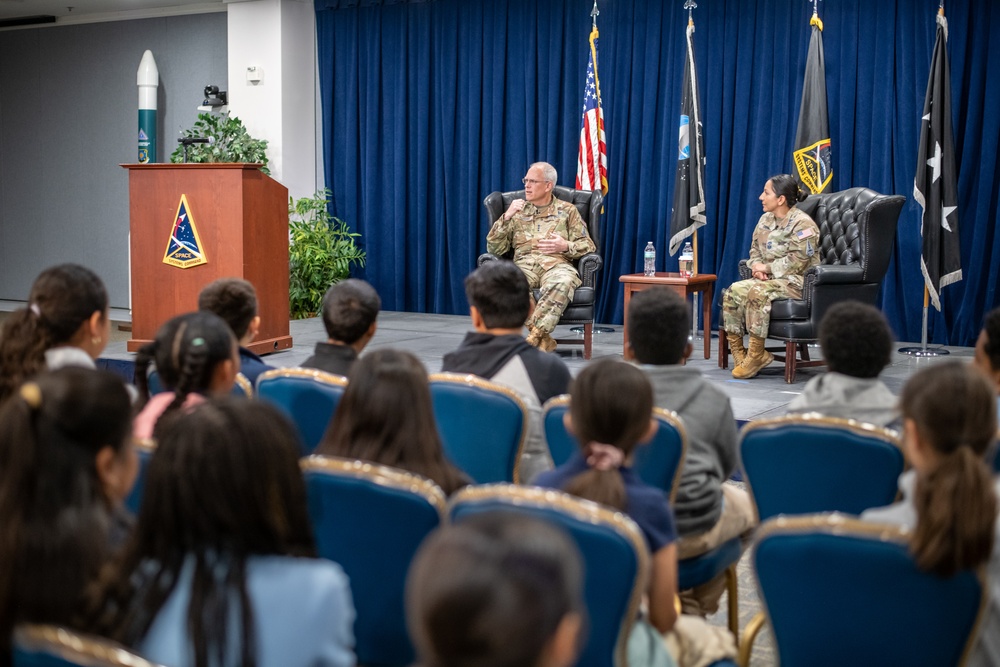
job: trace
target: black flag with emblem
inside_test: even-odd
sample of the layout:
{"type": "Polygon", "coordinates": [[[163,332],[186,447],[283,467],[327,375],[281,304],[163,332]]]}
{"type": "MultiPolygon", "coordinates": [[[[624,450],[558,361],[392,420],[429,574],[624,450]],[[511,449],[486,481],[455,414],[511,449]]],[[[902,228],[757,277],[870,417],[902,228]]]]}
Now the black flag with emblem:
{"type": "Polygon", "coordinates": [[[810,23],[812,30],[808,50],[802,97],[793,154],[793,160],[798,178],[811,194],[825,191],[831,183],[833,177],[831,136],[829,126],[825,76],[825,59],[822,35],[823,23],[814,12],[810,23]]]}
{"type": "Polygon", "coordinates": [[[693,48],[694,22],[689,20],[686,35],[687,48],[684,72],[678,140],[678,160],[676,169],[674,198],[671,215],[669,253],[674,255],[685,240],[707,223],[704,189],[704,159],[699,96],[693,48]]]}
{"type": "Polygon", "coordinates": [[[952,131],[950,79],[947,51],[947,22],[942,11],[938,11],[936,36],[921,123],[918,158],[914,182],[914,197],[923,209],[921,230],[922,240],[921,270],[931,303],[940,311],[940,289],[962,279],[957,202],[957,178],[952,131]]]}

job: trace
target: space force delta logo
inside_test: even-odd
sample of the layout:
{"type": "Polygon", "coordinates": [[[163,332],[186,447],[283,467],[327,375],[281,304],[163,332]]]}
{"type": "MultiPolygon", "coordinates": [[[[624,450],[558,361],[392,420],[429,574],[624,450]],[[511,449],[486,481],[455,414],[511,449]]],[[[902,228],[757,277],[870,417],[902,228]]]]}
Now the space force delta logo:
{"type": "Polygon", "coordinates": [[[821,192],[830,182],[833,176],[831,143],[830,139],[824,139],[793,152],[793,158],[799,177],[813,194],[821,192]]]}
{"type": "Polygon", "coordinates": [[[164,256],[163,263],[183,269],[204,264],[208,261],[205,255],[190,207],[187,201],[186,196],[182,194],[164,256]]]}

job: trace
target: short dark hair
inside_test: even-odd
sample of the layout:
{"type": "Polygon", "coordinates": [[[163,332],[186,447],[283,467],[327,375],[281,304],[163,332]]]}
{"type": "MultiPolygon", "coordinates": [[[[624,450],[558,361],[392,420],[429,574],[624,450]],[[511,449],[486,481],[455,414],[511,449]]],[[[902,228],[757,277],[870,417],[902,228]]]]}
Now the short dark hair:
{"type": "Polygon", "coordinates": [[[414,558],[406,582],[407,623],[422,665],[517,667],[536,664],[568,613],[586,614],[582,593],[582,568],[580,554],[570,537],[559,526],[522,514],[502,511],[472,515],[457,523],[438,529],[424,541],[414,558]]]}
{"type": "Polygon", "coordinates": [[[198,310],[212,312],[225,320],[237,338],[241,339],[245,336],[252,321],[258,314],[258,303],[255,289],[251,283],[245,280],[236,278],[222,278],[214,281],[201,290],[198,300],[198,310]]]}
{"type": "Polygon", "coordinates": [[[511,261],[501,260],[487,262],[465,278],[466,295],[470,306],[475,307],[479,312],[486,327],[508,329],[521,327],[527,319],[530,311],[530,288],[524,273],[511,261]]]}
{"type": "Polygon", "coordinates": [[[1000,370],[1000,308],[995,308],[985,316],[983,328],[986,334],[986,341],[984,346],[984,350],[989,360],[990,366],[995,370],[1000,370]]]}
{"type": "Polygon", "coordinates": [[[629,343],[636,358],[640,363],[658,365],[674,365],[680,362],[689,339],[689,332],[691,324],[691,313],[690,306],[683,297],[666,287],[659,286],[644,290],[633,295],[630,301],[628,314],[629,322],[629,343]]]}
{"type": "Polygon", "coordinates": [[[856,301],[844,301],[835,304],[828,309],[820,324],[819,339],[823,354],[830,371],[858,378],[876,378],[891,361],[893,334],[884,315],[875,307],[856,301]]]}
{"type": "Polygon", "coordinates": [[[349,345],[360,339],[368,330],[376,319],[381,307],[380,297],[374,288],[364,280],[356,279],[346,279],[333,285],[327,290],[322,303],[322,315],[325,328],[329,338],[349,345]]]}

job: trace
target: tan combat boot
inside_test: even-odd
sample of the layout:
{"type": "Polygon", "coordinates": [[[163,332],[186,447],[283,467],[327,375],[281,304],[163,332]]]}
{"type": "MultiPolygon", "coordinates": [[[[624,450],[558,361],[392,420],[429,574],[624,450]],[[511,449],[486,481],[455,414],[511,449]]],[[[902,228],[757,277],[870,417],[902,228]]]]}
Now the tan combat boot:
{"type": "Polygon", "coordinates": [[[727,337],[729,348],[734,360],[734,369],[742,364],[746,354],[746,350],[745,348],[742,334],[727,333],[727,337]]]}
{"type": "Polygon", "coordinates": [[[751,335],[749,349],[743,363],[736,367],[732,372],[733,377],[740,379],[748,379],[756,376],[761,369],[772,363],[774,358],[772,354],[764,349],[765,339],[751,335]]]}

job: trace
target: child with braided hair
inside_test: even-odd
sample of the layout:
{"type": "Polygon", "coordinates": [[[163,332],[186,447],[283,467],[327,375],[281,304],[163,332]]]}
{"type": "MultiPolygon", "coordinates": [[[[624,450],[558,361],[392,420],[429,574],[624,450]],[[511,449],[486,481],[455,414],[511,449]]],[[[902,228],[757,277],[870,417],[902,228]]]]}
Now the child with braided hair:
{"type": "Polygon", "coordinates": [[[190,408],[211,395],[227,395],[231,390],[240,367],[237,341],[226,322],[213,313],[203,311],[179,315],[166,322],[159,330],[154,341],[142,347],[137,353],[135,376],[140,395],[141,409],[134,422],[134,437],[145,439],[158,436],[157,425],[160,418],[182,407],[190,408]],[[149,397],[147,373],[153,361],[166,392],[149,397]]]}

